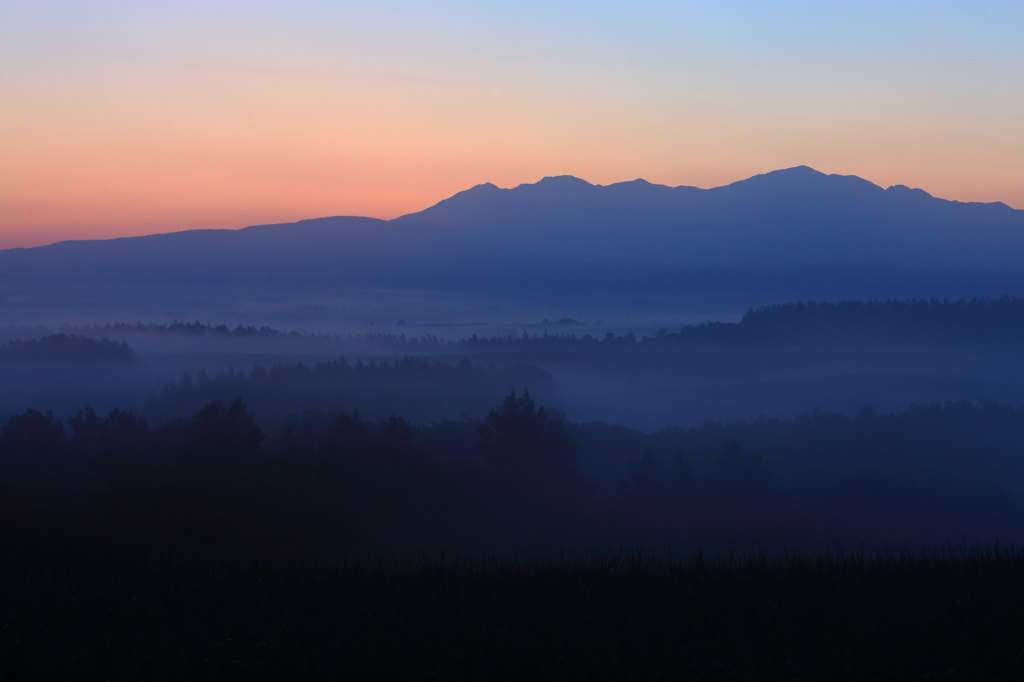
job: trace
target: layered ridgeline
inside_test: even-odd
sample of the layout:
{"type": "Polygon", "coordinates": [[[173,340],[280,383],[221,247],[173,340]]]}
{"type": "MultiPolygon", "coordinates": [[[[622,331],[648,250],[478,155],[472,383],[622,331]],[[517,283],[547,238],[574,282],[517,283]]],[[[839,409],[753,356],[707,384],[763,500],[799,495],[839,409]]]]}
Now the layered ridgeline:
{"type": "MultiPolygon", "coordinates": [[[[104,307],[107,315],[151,307],[160,298],[162,317],[272,308],[251,301],[313,299],[302,289],[365,291],[372,289],[446,293],[473,297],[470,319],[498,298],[528,300],[541,315],[572,313],[606,319],[611,306],[630,312],[644,306],[662,318],[687,299],[690,311],[737,314],[748,307],[806,298],[914,298],[1024,295],[1024,212],[999,204],[949,202],[900,185],[885,189],[856,177],[824,174],[799,166],[712,189],[658,186],[641,180],[602,186],[564,175],[506,190],[487,183],[464,191],[426,210],[389,221],[356,217],[335,217],[233,230],[198,230],[123,239],[63,242],[43,247],[0,251],[0,307],[104,307]],[[232,288],[245,287],[244,294],[215,294],[232,288]]],[[[409,303],[391,295],[385,304],[334,306],[327,317],[352,317],[355,309],[370,317],[391,309],[393,319],[453,320],[449,307],[423,314],[437,299],[409,303]]]]}
{"type": "Polygon", "coordinates": [[[935,198],[921,190],[898,186],[884,189],[858,177],[825,174],[799,166],[712,189],[661,186],[639,180],[600,187],[570,176],[552,177],[506,190],[487,183],[460,193],[425,210],[389,221],[355,217],[335,217],[233,230],[200,230],[122,239],[64,242],[39,248],[0,250],[0,277],[85,277],[207,282],[276,279],[281,283],[392,278],[413,268],[421,274],[449,272],[452,262],[483,271],[491,264],[552,263],[658,264],[691,266],[846,267],[913,269],[946,267],[1017,270],[1024,261],[1024,212],[1001,204],[962,203],[935,198]]]}
{"type": "Polygon", "coordinates": [[[693,187],[668,187],[639,180],[600,187],[570,176],[544,178],[540,183],[505,190],[488,183],[458,194],[430,208],[397,220],[442,225],[486,246],[507,248],[524,255],[565,262],[652,263],[700,266],[882,266],[902,268],[939,267],[1017,267],[1024,252],[1024,213],[1000,203],[986,204],[947,201],[901,185],[885,189],[855,176],[826,175],[803,166],[756,176],[727,186],[705,190],[693,187]]]}

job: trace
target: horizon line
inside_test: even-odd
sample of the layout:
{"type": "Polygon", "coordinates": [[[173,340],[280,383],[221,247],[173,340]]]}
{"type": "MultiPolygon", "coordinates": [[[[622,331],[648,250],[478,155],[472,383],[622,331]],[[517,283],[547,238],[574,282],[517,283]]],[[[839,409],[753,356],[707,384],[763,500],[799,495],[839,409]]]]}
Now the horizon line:
{"type": "Polygon", "coordinates": [[[546,175],[534,182],[521,183],[515,186],[503,187],[489,181],[482,182],[438,200],[422,209],[390,218],[380,218],[373,216],[349,214],[335,214],[301,218],[289,221],[245,224],[238,227],[196,227],[152,232],[143,234],[106,237],[60,239],[42,244],[1,248],[0,251],[29,250],[67,243],[88,242],[102,242],[195,232],[236,232],[251,228],[298,224],[303,222],[336,218],[356,218],[387,222],[398,221],[423,212],[455,197],[478,188],[490,186],[502,191],[513,191],[520,188],[537,186],[546,181],[565,179],[575,180],[594,188],[605,188],[635,183],[640,183],[668,189],[694,189],[702,191],[711,191],[726,188],[755,179],[775,174],[801,170],[807,170],[817,175],[828,178],[850,178],[866,182],[883,191],[901,188],[924,193],[930,198],[951,203],[969,205],[1001,205],[1015,211],[1022,211],[1002,201],[983,202],[973,201],[963,201],[938,197],[923,189],[900,184],[883,187],[863,177],[851,174],[825,173],[805,164],[758,173],[724,184],[711,187],[701,187],[694,185],[669,185],[651,182],[641,177],[604,184],[593,183],[581,177],[570,174],[546,175]]]}

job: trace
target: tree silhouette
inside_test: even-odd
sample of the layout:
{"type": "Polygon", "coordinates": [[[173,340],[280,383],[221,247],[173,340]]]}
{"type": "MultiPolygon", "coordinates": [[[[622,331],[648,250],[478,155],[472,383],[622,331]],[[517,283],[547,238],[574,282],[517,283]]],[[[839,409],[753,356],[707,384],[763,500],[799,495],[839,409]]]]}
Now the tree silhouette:
{"type": "Polygon", "coordinates": [[[244,402],[238,397],[226,409],[220,401],[211,402],[194,416],[193,434],[187,458],[203,462],[245,463],[255,459],[261,454],[260,445],[265,438],[263,431],[257,426],[253,417],[247,410],[244,402]]]}
{"type": "Polygon", "coordinates": [[[681,447],[677,447],[673,455],[668,471],[669,484],[671,489],[676,493],[689,490],[695,487],[697,482],[696,472],[693,465],[688,458],[684,455],[681,447]]]}
{"type": "Polygon", "coordinates": [[[265,436],[240,398],[225,408],[221,402],[211,402],[198,412],[192,420],[173,422],[162,429],[164,435],[177,451],[176,475],[181,488],[208,500],[240,496],[252,496],[260,486],[265,470],[266,459],[260,446],[265,436]]]}
{"type": "Polygon", "coordinates": [[[49,410],[44,414],[34,409],[28,409],[23,413],[10,418],[2,430],[2,444],[4,453],[8,456],[27,458],[50,457],[62,454],[66,445],[66,437],[62,423],[49,410]]]}
{"type": "Polygon", "coordinates": [[[713,475],[713,482],[722,487],[740,489],[759,489],[767,487],[771,480],[771,473],[767,465],[761,457],[756,455],[746,455],[740,442],[731,440],[715,458],[715,469],[713,475]]]}
{"type": "Polygon", "coordinates": [[[575,461],[575,447],[565,431],[561,421],[550,421],[548,414],[543,407],[538,409],[527,390],[519,397],[514,390],[504,399],[501,411],[492,410],[478,430],[481,456],[498,472],[512,482],[521,482],[568,470],[575,461]]]}
{"type": "Polygon", "coordinates": [[[648,445],[639,459],[630,459],[627,463],[629,486],[642,495],[656,495],[660,493],[665,484],[667,479],[665,466],[654,454],[653,450],[648,445]]]}

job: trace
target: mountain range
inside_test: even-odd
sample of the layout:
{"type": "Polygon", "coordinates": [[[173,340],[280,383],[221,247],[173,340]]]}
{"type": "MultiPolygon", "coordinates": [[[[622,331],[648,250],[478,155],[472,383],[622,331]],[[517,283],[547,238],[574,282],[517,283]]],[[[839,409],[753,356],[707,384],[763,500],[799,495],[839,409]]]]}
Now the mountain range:
{"type": "Polygon", "coordinates": [[[935,198],[921,190],[898,185],[885,189],[855,176],[826,175],[805,166],[760,175],[712,190],[656,185],[640,180],[597,187],[572,176],[548,177],[537,183],[505,190],[488,183],[466,190],[427,209],[398,219],[438,225],[457,230],[466,238],[554,261],[589,262],[644,262],[699,266],[766,265],[783,266],[990,267],[1018,267],[1024,255],[1024,213],[1000,203],[963,203],[935,198]]]}
{"type": "MultiPolygon", "coordinates": [[[[815,297],[815,287],[832,278],[861,281],[969,281],[997,278],[983,293],[1024,293],[1024,212],[1000,203],[963,203],[935,198],[923,191],[899,185],[885,189],[855,176],[827,175],[804,166],[772,172],[714,189],[662,186],[639,180],[600,186],[567,175],[506,189],[482,183],[424,210],[389,221],[359,217],[330,217],[234,230],[197,230],[122,239],[67,241],[38,248],[0,250],[0,288],[48,284],[158,285],[162,287],[336,285],[453,290],[509,286],[514,273],[529,273],[536,290],[587,288],[594,282],[640,290],[690,288],[695,272],[714,273],[721,283],[746,278],[750,291],[763,291],[767,280],[804,277],[804,283],[786,294],[815,297]]],[[[936,295],[958,295],[948,286],[934,289],[936,295]]]]}

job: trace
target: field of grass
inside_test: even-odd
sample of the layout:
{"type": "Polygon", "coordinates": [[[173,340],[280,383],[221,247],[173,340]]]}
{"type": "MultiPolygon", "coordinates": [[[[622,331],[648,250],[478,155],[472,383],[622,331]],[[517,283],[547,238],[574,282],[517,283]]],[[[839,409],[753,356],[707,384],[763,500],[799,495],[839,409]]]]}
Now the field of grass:
{"type": "Polygon", "coordinates": [[[697,680],[702,679],[1010,680],[1024,677],[1024,552],[993,549],[935,554],[787,556],[680,560],[629,555],[474,561],[424,559],[403,564],[365,562],[329,568],[59,556],[0,558],[0,679],[190,680],[259,679],[697,680]]]}

